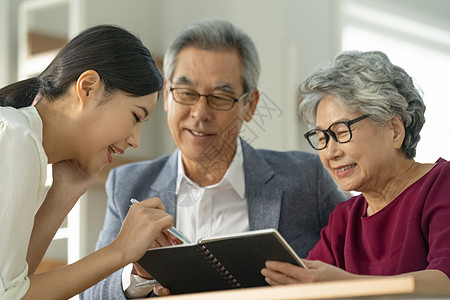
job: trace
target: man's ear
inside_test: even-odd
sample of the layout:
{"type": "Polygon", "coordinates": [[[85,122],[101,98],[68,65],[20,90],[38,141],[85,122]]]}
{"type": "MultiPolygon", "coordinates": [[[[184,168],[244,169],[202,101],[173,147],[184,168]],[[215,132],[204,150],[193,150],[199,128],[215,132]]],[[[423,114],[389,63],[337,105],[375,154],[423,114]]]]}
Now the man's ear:
{"type": "Polygon", "coordinates": [[[246,122],[250,122],[252,119],[257,107],[260,97],[259,91],[256,89],[254,89],[249,96],[249,99],[247,105],[248,106],[247,109],[244,119],[246,122]]]}
{"type": "Polygon", "coordinates": [[[103,85],[101,79],[99,75],[96,71],[92,70],[87,70],[80,75],[76,83],[76,91],[81,107],[85,107],[89,102],[87,102],[103,95],[103,85]]]}
{"type": "Polygon", "coordinates": [[[396,149],[401,149],[403,142],[405,138],[405,129],[404,124],[401,117],[397,115],[396,115],[389,121],[392,132],[392,140],[393,144],[396,149]]]}
{"type": "Polygon", "coordinates": [[[168,111],[168,105],[169,89],[169,85],[168,81],[164,78],[163,92],[164,100],[164,109],[167,113],[168,111]]]}

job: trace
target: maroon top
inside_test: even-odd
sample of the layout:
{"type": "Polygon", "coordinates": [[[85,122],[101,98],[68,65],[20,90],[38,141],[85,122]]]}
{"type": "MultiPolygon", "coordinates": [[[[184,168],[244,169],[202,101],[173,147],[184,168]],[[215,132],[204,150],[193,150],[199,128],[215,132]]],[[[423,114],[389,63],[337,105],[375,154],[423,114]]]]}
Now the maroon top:
{"type": "Polygon", "coordinates": [[[310,252],[307,259],[320,260],[339,267],[351,273],[363,275],[392,275],[428,269],[438,269],[450,277],[450,162],[440,158],[435,166],[425,175],[406,189],[395,199],[380,211],[370,216],[366,217],[367,203],[363,195],[359,195],[339,204],[329,217],[329,223],[321,232],[321,238],[317,245],[310,252]]]}

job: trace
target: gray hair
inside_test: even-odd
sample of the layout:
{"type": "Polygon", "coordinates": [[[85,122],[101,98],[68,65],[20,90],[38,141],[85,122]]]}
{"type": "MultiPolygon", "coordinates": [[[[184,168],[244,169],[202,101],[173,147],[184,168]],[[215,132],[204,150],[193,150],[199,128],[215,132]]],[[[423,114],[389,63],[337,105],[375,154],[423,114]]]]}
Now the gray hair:
{"type": "Polygon", "coordinates": [[[164,72],[166,79],[170,81],[172,78],[179,54],[182,49],[191,46],[204,50],[231,50],[235,49],[238,51],[242,65],[241,68],[241,77],[244,93],[250,92],[257,88],[261,68],[258,53],[254,44],[249,36],[229,22],[222,20],[208,20],[192,24],[185,29],[173,42],[165,54],[164,59],[164,72]]]}
{"type": "Polygon", "coordinates": [[[308,124],[315,125],[318,103],[329,94],[337,99],[345,110],[352,113],[358,111],[369,116],[376,123],[383,125],[395,116],[401,117],[405,128],[405,137],[401,149],[406,157],[411,159],[415,157],[417,145],[420,139],[420,132],[425,121],[425,106],[419,89],[415,87],[412,78],[401,68],[391,63],[389,59],[384,53],[377,51],[370,52],[348,51],[337,56],[333,64],[316,70],[299,86],[300,96],[299,115],[308,124]]]}

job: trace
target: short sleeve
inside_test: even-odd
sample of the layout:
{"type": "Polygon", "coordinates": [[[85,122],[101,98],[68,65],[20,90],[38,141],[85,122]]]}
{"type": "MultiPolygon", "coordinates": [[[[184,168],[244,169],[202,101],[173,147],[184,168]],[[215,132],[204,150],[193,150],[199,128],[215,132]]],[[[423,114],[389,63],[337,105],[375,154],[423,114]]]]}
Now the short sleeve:
{"type": "Polygon", "coordinates": [[[450,227],[449,223],[450,215],[450,162],[441,159],[436,167],[440,167],[426,180],[428,184],[424,184],[424,188],[428,195],[424,205],[422,217],[422,226],[424,233],[428,238],[429,251],[427,259],[429,263],[427,269],[436,269],[442,271],[450,278],[450,227]]]}

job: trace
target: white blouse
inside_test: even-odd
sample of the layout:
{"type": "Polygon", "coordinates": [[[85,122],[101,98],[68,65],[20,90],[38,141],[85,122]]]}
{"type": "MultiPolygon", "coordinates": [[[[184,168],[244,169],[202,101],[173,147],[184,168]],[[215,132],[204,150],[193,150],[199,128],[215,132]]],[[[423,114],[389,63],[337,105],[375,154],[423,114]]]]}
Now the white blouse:
{"type": "Polygon", "coordinates": [[[48,160],[42,144],[42,134],[43,128],[42,121],[36,109],[32,107],[17,109],[9,107],[0,107],[0,248],[0,299],[21,299],[26,293],[29,287],[28,268],[26,257],[30,238],[34,222],[34,217],[45,197],[45,184],[47,173],[47,166],[48,160]]]}

